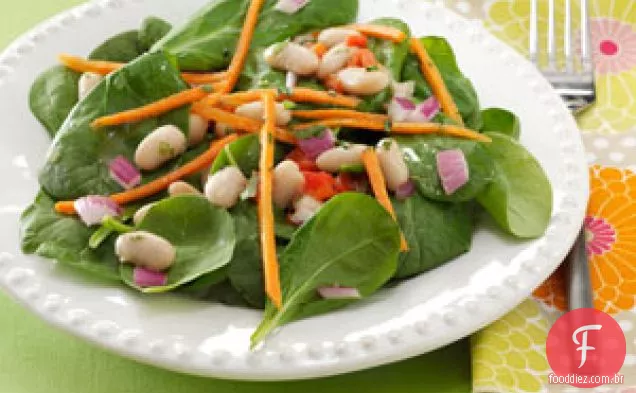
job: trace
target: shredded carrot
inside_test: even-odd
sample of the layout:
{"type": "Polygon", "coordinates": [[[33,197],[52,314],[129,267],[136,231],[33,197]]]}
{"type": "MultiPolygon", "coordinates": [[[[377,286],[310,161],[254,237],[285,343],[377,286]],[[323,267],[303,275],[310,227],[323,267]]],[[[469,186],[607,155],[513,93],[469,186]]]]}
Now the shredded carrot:
{"type": "Polygon", "coordinates": [[[112,126],[137,122],[150,118],[156,117],[173,110],[195,102],[210,94],[208,87],[197,87],[191,89],[185,90],[160,100],[141,107],[101,117],[93,121],[90,125],[94,128],[98,128],[108,126],[112,126]]]}
{"type": "MultiPolygon", "coordinates": [[[[192,112],[206,119],[217,123],[226,125],[231,128],[252,133],[258,133],[262,127],[263,122],[257,120],[242,116],[217,108],[212,107],[201,103],[196,103],[193,105],[192,112]]],[[[296,139],[293,134],[282,128],[275,128],[275,136],[277,140],[291,144],[296,144],[296,139]]]]}
{"type": "MultiPolygon", "coordinates": [[[[485,135],[463,127],[451,125],[447,125],[435,123],[414,123],[394,122],[389,125],[391,134],[413,135],[428,134],[436,134],[447,135],[482,142],[491,142],[491,138],[485,135]]],[[[299,124],[292,128],[296,131],[316,126],[334,127],[344,127],[369,130],[372,131],[385,131],[387,127],[386,122],[373,119],[337,118],[328,118],[312,122],[299,124]]]]}
{"type": "Polygon", "coordinates": [[[368,42],[368,40],[366,36],[362,35],[352,35],[346,38],[346,45],[349,47],[367,48],[368,42]]]}
{"type": "Polygon", "coordinates": [[[362,112],[344,109],[320,109],[316,110],[296,110],[292,112],[294,117],[304,119],[314,119],[318,120],[325,119],[340,119],[344,118],[364,120],[380,121],[384,122],[388,120],[388,116],[381,114],[362,112]]]}
{"type": "Polygon", "coordinates": [[[344,92],[344,86],[342,82],[339,77],[335,74],[330,74],[325,78],[323,79],[323,83],[326,88],[340,94],[344,92]]]}
{"type": "Polygon", "coordinates": [[[402,31],[398,29],[393,27],[380,25],[370,24],[355,24],[350,27],[363,34],[369,37],[371,37],[388,40],[398,43],[400,43],[406,39],[407,35],[402,31]]]}
{"type": "Polygon", "coordinates": [[[322,58],[328,50],[328,48],[325,44],[321,43],[318,43],[314,45],[312,49],[315,54],[320,58],[322,58]]]}
{"type": "Polygon", "coordinates": [[[192,85],[213,84],[217,82],[223,82],[227,77],[227,72],[209,73],[200,73],[182,72],[182,77],[186,82],[192,85]]]}
{"type": "Polygon", "coordinates": [[[104,61],[86,60],[82,58],[65,54],[60,54],[58,57],[60,63],[68,68],[80,73],[90,72],[102,75],[107,75],[117,70],[123,66],[123,64],[109,61],[104,61]]]}
{"type": "Polygon", "coordinates": [[[228,93],[232,91],[237,83],[244,66],[258,21],[259,14],[265,0],[251,0],[246,16],[242,31],[237,44],[234,56],[228,68],[227,77],[227,83],[221,91],[225,93],[228,93]]]}
{"type": "MultiPolygon", "coordinates": [[[[387,191],[386,182],[376,153],[374,149],[370,148],[363,152],[362,157],[363,162],[368,175],[370,184],[375,196],[378,201],[391,215],[397,223],[397,217],[391,202],[387,191]]],[[[401,233],[401,243],[400,245],[401,251],[405,252],[409,250],[407,242],[402,232],[401,233]]]]}
{"type": "MultiPolygon", "coordinates": [[[[154,195],[166,189],[171,184],[179,180],[203,170],[210,165],[226,145],[238,139],[237,135],[233,134],[212,142],[208,150],[183,166],[151,182],[136,188],[109,196],[115,202],[120,205],[125,205],[154,195]]],[[[55,204],[55,209],[58,213],[70,215],[75,214],[74,201],[63,201],[55,204]]]]}
{"type": "Polygon", "coordinates": [[[361,100],[355,97],[306,88],[296,88],[292,90],[291,95],[282,95],[273,89],[259,89],[223,95],[217,95],[213,94],[200,101],[204,104],[211,106],[217,106],[236,107],[246,103],[258,101],[263,93],[270,92],[276,96],[280,100],[289,99],[295,102],[303,102],[353,108],[357,107],[361,100]]]}
{"type": "Polygon", "coordinates": [[[411,51],[417,56],[420,62],[420,67],[423,75],[430,86],[433,93],[439,102],[443,113],[447,115],[457,123],[463,126],[463,121],[458,108],[455,103],[452,96],[447,88],[438,68],[432,60],[420,39],[412,38],[410,42],[411,51]]]}
{"type": "Polygon", "coordinates": [[[273,179],[272,175],[274,163],[274,140],[273,135],[275,128],[276,113],[275,106],[275,97],[272,92],[263,93],[263,102],[265,109],[265,122],[260,132],[260,144],[261,148],[259,168],[259,203],[258,214],[260,231],[261,249],[265,282],[265,291],[272,302],[277,308],[281,308],[282,300],[274,225],[273,200],[273,179]]]}

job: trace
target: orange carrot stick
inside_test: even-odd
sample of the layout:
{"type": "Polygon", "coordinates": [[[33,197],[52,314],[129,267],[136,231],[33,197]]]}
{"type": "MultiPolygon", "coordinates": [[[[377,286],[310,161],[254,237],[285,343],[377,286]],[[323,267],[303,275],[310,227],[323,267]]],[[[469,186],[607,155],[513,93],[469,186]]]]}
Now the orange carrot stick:
{"type": "Polygon", "coordinates": [[[427,81],[431,88],[433,93],[439,102],[443,112],[460,125],[464,124],[459,110],[454,101],[452,96],[448,90],[438,68],[432,60],[420,39],[412,38],[410,42],[411,51],[417,56],[420,62],[420,67],[423,75],[427,81]]]}
{"type": "Polygon", "coordinates": [[[192,85],[212,84],[218,82],[223,82],[227,77],[227,72],[209,73],[200,73],[182,72],[182,77],[186,82],[192,85]]]}
{"type": "Polygon", "coordinates": [[[243,69],[257,24],[260,11],[264,3],[264,0],[252,0],[250,4],[239,40],[236,49],[234,56],[228,69],[227,82],[226,86],[222,90],[222,92],[227,93],[231,92],[235,86],[243,69]]]}
{"type": "Polygon", "coordinates": [[[405,33],[399,29],[387,26],[370,24],[357,24],[349,26],[359,32],[367,36],[382,39],[389,40],[398,43],[400,43],[406,39],[407,37],[405,33]]]}
{"type": "Polygon", "coordinates": [[[296,110],[292,112],[293,117],[305,119],[317,119],[315,120],[346,118],[353,119],[379,121],[384,122],[388,120],[388,116],[380,114],[361,112],[353,110],[337,109],[320,109],[318,110],[296,110]]]}
{"type": "MultiPolygon", "coordinates": [[[[261,128],[262,128],[263,122],[253,119],[235,114],[224,110],[200,103],[195,103],[193,106],[192,111],[202,117],[210,121],[215,121],[216,123],[223,124],[235,129],[245,131],[252,133],[259,133],[261,128]]],[[[291,144],[295,144],[296,140],[295,136],[284,129],[280,128],[275,128],[275,135],[277,140],[291,144]]]]}
{"type": "Polygon", "coordinates": [[[66,54],[59,54],[58,59],[62,65],[77,72],[90,72],[102,75],[107,75],[123,66],[123,64],[109,61],[104,61],[86,60],[82,58],[73,56],[66,54]]]}
{"type": "MultiPolygon", "coordinates": [[[[218,154],[226,145],[238,139],[237,135],[233,134],[213,142],[208,150],[199,156],[183,166],[151,182],[136,188],[112,195],[110,198],[120,205],[125,205],[154,195],[168,188],[170,184],[183,178],[196,173],[211,165],[218,154]]],[[[55,208],[56,212],[70,215],[75,213],[74,201],[64,201],[56,203],[55,208]]]]}
{"type": "Polygon", "coordinates": [[[150,118],[156,117],[173,110],[192,103],[201,99],[210,94],[209,88],[207,87],[198,87],[183,91],[141,107],[110,115],[101,117],[93,121],[90,125],[94,128],[98,128],[108,126],[112,126],[137,122],[150,118]]]}
{"type": "Polygon", "coordinates": [[[260,140],[261,150],[259,168],[259,204],[258,213],[260,232],[261,250],[265,283],[265,292],[276,307],[281,308],[282,298],[275,238],[273,204],[273,180],[272,175],[274,163],[274,135],[276,114],[274,93],[269,92],[263,94],[263,98],[265,110],[265,123],[260,132],[260,140]]]}
{"type": "Polygon", "coordinates": [[[283,99],[289,99],[295,102],[304,102],[328,105],[338,106],[350,108],[356,108],[360,103],[360,99],[355,97],[337,94],[324,91],[309,89],[311,88],[298,88],[293,89],[291,96],[282,96],[283,99]]]}
{"type": "MultiPolygon", "coordinates": [[[[397,217],[389,197],[386,186],[386,182],[376,153],[374,149],[370,148],[363,152],[362,157],[363,162],[368,175],[371,186],[375,196],[378,201],[390,214],[397,223],[397,217]]],[[[400,247],[401,251],[405,252],[409,250],[407,242],[402,232],[401,233],[401,242],[400,247]]]]}

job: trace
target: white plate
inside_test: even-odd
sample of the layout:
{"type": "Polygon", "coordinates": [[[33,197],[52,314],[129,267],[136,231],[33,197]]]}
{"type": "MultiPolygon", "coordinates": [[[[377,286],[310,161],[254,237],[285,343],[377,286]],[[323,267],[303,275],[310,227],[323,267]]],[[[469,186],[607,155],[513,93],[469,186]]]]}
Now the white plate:
{"type": "Polygon", "coordinates": [[[583,148],[575,122],[547,81],[524,59],[473,22],[469,22],[450,12],[417,0],[361,0],[360,20],[390,15],[406,20],[417,35],[440,35],[448,38],[455,48],[460,65],[474,83],[484,106],[502,106],[519,114],[523,127],[522,143],[536,155],[548,173],[554,189],[554,216],[545,238],[527,242],[510,241],[495,229],[481,228],[475,236],[471,252],[442,267],[390,289],[382,290],[370,299],[340,311],[288,325],[258,352],[248,352],[249,335],[260,320],[259,312],[185,300],[169,296],[143,296],[121,286],[108,287],[93,282],[88,278],[37,257],[20,254],[17,217],[37,192],[36,171],[42,166],[49,139],[26,107],[29,87],[37,74],[54,63],[59,51],[82,55],[111,35],[138,26],[144,16],[157,15],[179,24],[206,0],[110,0],[90,3],[56,16],[20,38],[0,58],[0,117],[3,121],[0,148],[0,171],[3,181],[0,203],[0,282],[14,297],[49,322],[115,352],[173,370],[215,377],[268,380],[316,377],[352,371],[391,362],[430,351],[475,332],[517,305],[556,268],[572,243],[583,217],[588,194],[588,177],[583,148]]]}

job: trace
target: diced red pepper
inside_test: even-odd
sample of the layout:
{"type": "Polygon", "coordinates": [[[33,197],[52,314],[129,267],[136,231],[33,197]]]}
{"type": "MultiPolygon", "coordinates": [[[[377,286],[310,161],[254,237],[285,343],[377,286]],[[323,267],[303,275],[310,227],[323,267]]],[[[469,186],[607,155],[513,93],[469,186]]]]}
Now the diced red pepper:
{"type": "Polygon", "coordinates": [[[312,49],[316,55],[320,58],[322,58],[328,50],[327,46],[325,44],[321,43],[318,43],[314,45],[312,49]]]}
{"type": "Polygon", "coordinates": [[[358,67],[367,68],[377,66],[378,62],[376,58],[374,53],[368,49],[363,48],[356,51],[356,52],[349,61],[348,64],[349,67],[358,67]]]}
{"type": "Polygon", "coordinates": [[[368,42],[367,37],[363,35],[353,35],[346,38],[346,45],[350,47],[352,47],[367,48],[368,42]]]}
{"type": "Polygon", "coordinates": [[[325,172],[320,172],[302,171],[305,178],[304,194],[310,195],[317,200],[323,202],[337,194],[334,177],[330,174],[325,172]]]}
{"type": "Polygon", "coordinates": [[[299,165],[301,171],[317,171],[320,169],[316,166],[315,162],[305,155],[305,154],[300,148],[296,148],[288,154],[286,158],[293,161],[299,165]]]}
{"type": "Polygon", "coordinates": [[[351,174],[345,172],[341,172],[336,178],[335,183],[335,188],[338,193],[348,192],[352,191],[356,191],[356,185],[354,180],[351,174]]]}

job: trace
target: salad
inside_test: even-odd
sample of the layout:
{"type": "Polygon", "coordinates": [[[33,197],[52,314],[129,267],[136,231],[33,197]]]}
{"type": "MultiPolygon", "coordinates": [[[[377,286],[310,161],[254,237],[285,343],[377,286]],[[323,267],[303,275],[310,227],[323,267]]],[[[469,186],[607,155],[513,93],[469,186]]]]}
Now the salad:
{"type": "Polygon", "coordinates": [[[53,140],[38,178],[42,190],[21,217],[22,251],[42,256],[149,294],[171,292],[232,305],[264,309],[263,321],[251,338],[255,346],[277,328],[295,320],[325,313],[368,297],[386,285],[429,271],[469,251],[477,222],[489,214],[505,234],[522,240],[543,236],[553,210],[551,185],[539,163],[519,142],[520,119],[503,108],[482,109],[471,81],[460,71],[450,44],[442,37],[413,37],[407,23],[389,18],[357,23],[358,0],[213,0],[180,27],[151,16],[137,30],[124,32],[105,41],[85,58],[61,53],[58,65],[39,75],[31,88],[29,106],[53,140]]]}

